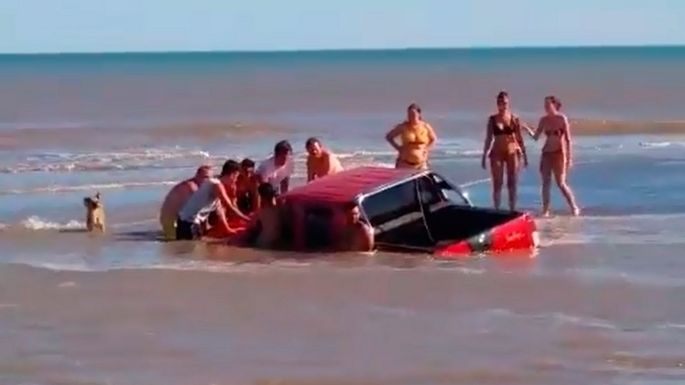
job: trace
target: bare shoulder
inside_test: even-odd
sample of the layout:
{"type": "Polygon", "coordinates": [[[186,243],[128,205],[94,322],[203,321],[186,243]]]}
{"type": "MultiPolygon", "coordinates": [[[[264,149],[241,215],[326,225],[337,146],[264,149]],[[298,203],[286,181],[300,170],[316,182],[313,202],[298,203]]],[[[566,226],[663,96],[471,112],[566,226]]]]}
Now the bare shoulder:
{"type": "Polygon", "coordinates": [[[373,235],[374,233],[374,228],[368,223],[364,221],[361,221],[360,224],[360,229],[364,231],[365,233],[373,235]]]}

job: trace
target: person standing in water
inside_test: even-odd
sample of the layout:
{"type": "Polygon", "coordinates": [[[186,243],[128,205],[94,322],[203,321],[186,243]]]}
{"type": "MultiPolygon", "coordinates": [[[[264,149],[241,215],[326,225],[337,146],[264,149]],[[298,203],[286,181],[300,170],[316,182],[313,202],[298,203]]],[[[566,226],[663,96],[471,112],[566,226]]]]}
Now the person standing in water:
{"type": "Polygon", "coordinates": [[[437,140],[436,135],[431,125],[422,120],[422,112],[420,107],[413,102],[407,109],[407,119],[389,131],[386,135],[387,142],[399,153],[396,162],[396,168],[410,168],[423,170],[428,169],[428,161],[429,153],[437,140]],[[401,139],[398,144],[397,138],[401,139]]]}
{"type": "Polygon", "coordinates": [[[318,138],[312,137],[307,140],[305,147],[308,153],[307,162],[307,181],[309,182],[322,177],[340,172],[343,168],[337,156],[322,146],[321,142],[318,138]]]}
{"type": "Polygon", "coordinates": [[[567,182],[567,175],[573,164],[572,145],[570,125],[566,116],[560,112],[562,104],[556,96],[547,96],[544,100],[544,107],[547,114],[540,119],[536,132],[526,126],[526,130],[536,142],[544,132],[546,139],[541,152],[540,169],[542,181],[542,215],[546,217],[550,215],[550,200],[551,178],[553,174],[556,184],[564,196],[574,216],[581,214],[573,193],[567,182]]]}
{"type": "Polygon", "coordinates": [[[259,184],[264,183],[270,183],[274,188],[277,194],[285,194],[289,189],[290,178],[294,172],[294,162],[292,158],[292,145],[286,140],[282,140],[275,144],[273,155],[269,158],[263,161],[256,170],[257,179],[259,184]]]}
{"type": "Polygon", "coordinates": [[[528,162],[525,147],[521,132],[521,123],[518,117],[513,114],[510,109],[510,100],[507,92],[501,91],[496,97],[498,113],[490,116],[487,123],[486,134],[481,163],[483,169],[487,169],[486,160],[489,155],[492,180],[492,198],[495,209],[499,209],[501,205],[501,193],[504,182],[504,171],[506,171],[509,205],[511,211],[516,210],[518,177],[521,161],[527,168],[528,162]]]}
{"type": "Polygon", "coordinates": [[[159,220],[166,240],[174,240],[176,237],[176,222],[179,211],[193,194],[205,180],[209,178],[211,174],[211,166],[207,165],[203,165],[198,168],[194,177],[183,181],[175,185],[167,194],[160,209],[159,220]]]}

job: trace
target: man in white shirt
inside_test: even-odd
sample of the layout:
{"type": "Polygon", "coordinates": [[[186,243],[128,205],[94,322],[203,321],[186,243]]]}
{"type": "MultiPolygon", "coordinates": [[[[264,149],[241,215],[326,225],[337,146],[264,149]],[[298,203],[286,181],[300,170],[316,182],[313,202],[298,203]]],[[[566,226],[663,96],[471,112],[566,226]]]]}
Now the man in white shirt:
{"type": "Polygon", "coordinates": [[[279,194],[283,194],[288,191],[290,178],[294,172],[294,162],[292,158],[292,147],[288,141],[284,140],[277,143],[274,148],[274,152],[272,156],[261,163],[257,169],[256,174],[260,183],[270,183],[279,194]]]}

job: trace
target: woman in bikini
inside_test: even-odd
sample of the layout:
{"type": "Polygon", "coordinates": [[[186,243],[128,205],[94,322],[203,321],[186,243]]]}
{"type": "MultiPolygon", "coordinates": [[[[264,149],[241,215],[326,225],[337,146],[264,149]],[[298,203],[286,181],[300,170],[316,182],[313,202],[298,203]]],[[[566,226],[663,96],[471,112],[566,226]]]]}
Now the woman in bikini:
{"type": "Polygon", "coordinates": [[[436,136],[434,130],[428,123],[422,120],[421,109],[417,104],[411,104],[407,109],[407,120],[399,124],[387,133],[386,139],[391,146],[397,150],[398,154],[396,162],[396,168],[428,169],[428,158],[429,152],[436,141],[436,136]],[[398,144],[397,140],[398,136],[400,140],[398,144]]]}
{"type": "Polygon", "coordinates": [[[534,132],[526,126],[528,133],[537,141],[542,134],[546,135],[546,140],[543,146],[540,164],[540,169],[542,180],[542,216],[550,216],[550,198],[551,178],[553,174],[557,185],[564,196],[574,216],[580,215],[580,210],[576,203],[574,195],[567,182],[568,171],[573,165],[570,125],[566,116],[560,112],[561,106],[560,100],[554,96],[546,96],[544,103],[546,114],[540,119],[537,130],[534,132]]]}
{"type": "Polygon", "coordinates": [[[524,166],[528,165],[524,142],[521,133],[521,121],[510,111],[509,97],[507,92],[503,91],[497,95],[497,113],[489,116],[482,158],[482,168],[486,169],[486,159],[489,154],[492,179],[492,196],[495,209],[499,209],[501,205],[501,192],[504,181],[504,171],[506,170],[509,205],[510,210],[515,210],[517,199],[517,183],[521,160],[523,160],[524,166]]]}

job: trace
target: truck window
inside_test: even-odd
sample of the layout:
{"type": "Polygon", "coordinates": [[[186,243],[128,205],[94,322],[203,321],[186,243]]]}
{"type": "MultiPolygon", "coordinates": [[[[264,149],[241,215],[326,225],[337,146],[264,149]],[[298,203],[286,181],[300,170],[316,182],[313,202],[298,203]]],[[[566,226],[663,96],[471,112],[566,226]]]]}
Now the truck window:
{"type": "Polygon", "coordinates": [[[394,186],[365,198],[362,203],[362,207],[368,218],[372,226],[377,226],[404,215],[416,212],[420,212],[416,191],[416,181],[412,180],[407,182],[394,186]]]}
{"type": "Polygon", "coordinates": [[[423,205],[430,206],[446,200],[443,196],[441,189],[437,185],[433,179],[429,176],[423,176],[417,180],[419,190],[419,194],[420,200],[423,205]]]}
{"type": "Polygon", "coordinates": [[[331,239],[331,230],[333,226],[333,213],[331,209],[327,207],[308,207],[305,211],[305,247],[309,250],[319,250],[328,248],[333,245],[333,239],[331,239]]]}

